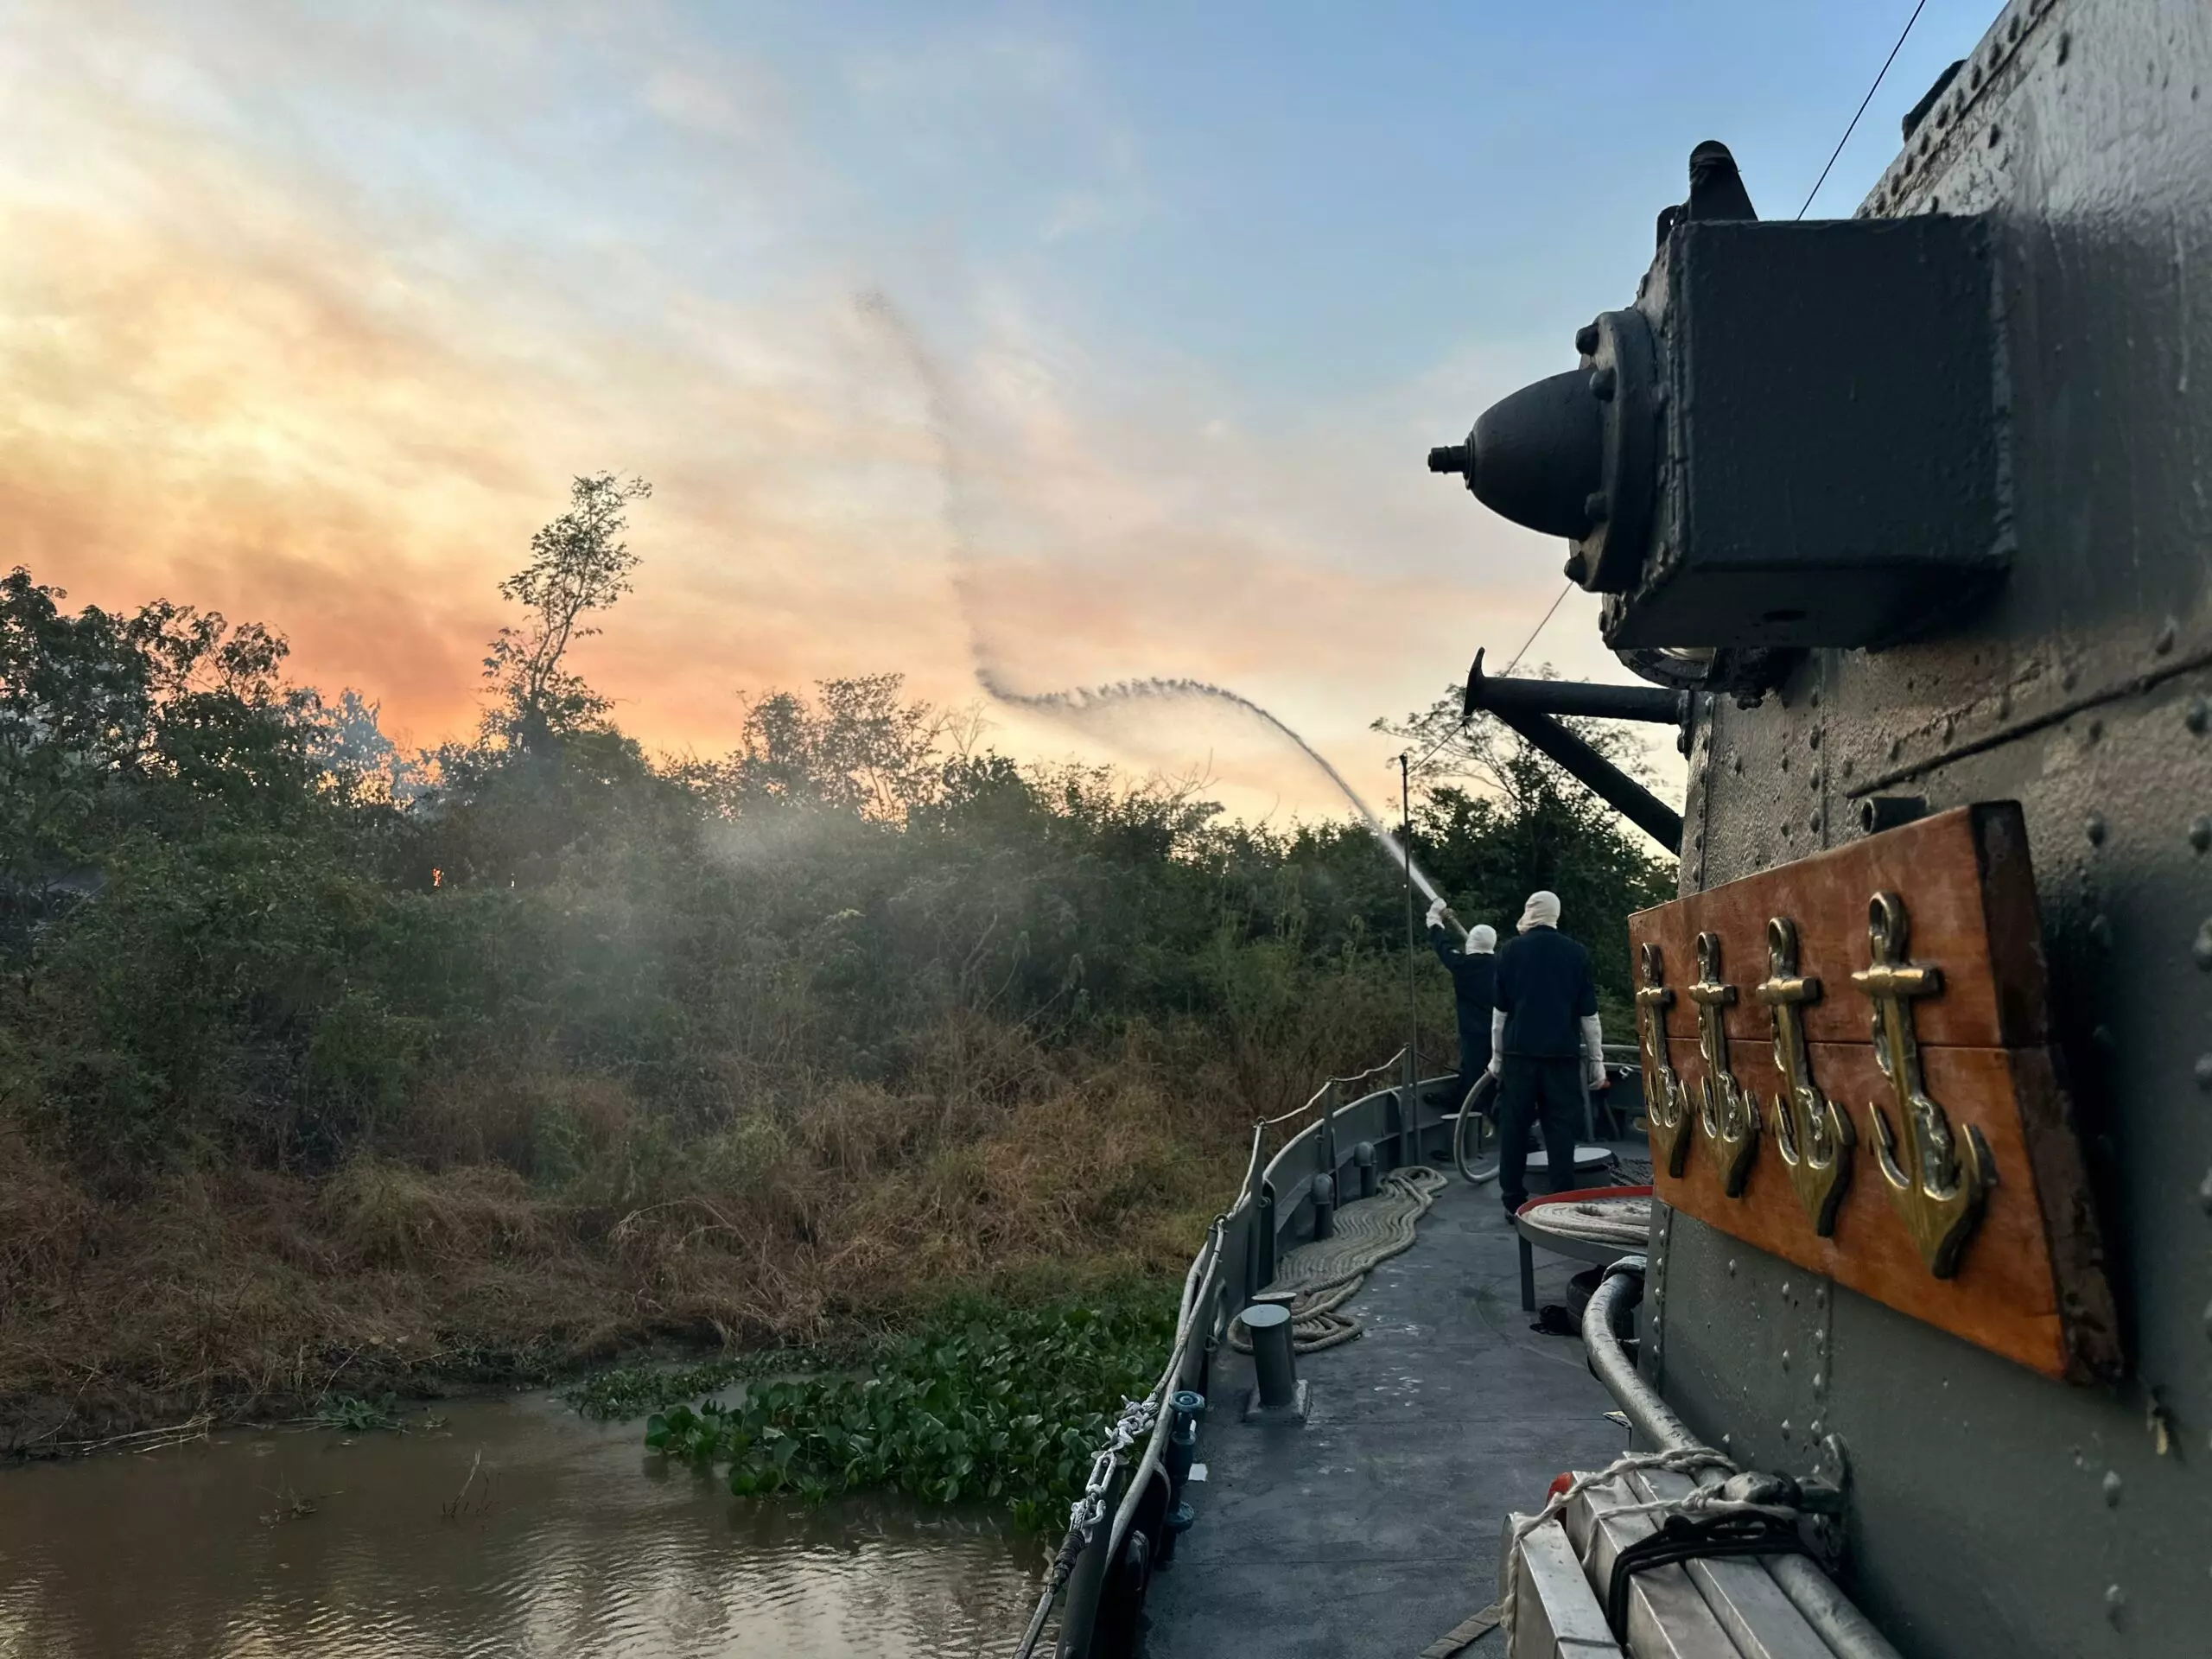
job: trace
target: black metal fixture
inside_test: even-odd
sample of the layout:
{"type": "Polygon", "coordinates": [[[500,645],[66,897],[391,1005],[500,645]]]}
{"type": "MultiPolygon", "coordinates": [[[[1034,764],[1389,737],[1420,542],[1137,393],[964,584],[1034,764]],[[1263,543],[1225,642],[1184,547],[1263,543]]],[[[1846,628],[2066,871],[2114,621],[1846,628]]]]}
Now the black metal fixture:
{"type": "Polygon", "coordinates": [[[1680,855],[1683,830],[1682,817],[1562,723],[1557,716],[1622,719],[1680,726],[1688,719],[1690,693],[1651,688],[1489,677],[1483,673],[1484,653],[1479,650],[1471,667],[1463,698],[1462,722],[1478,712],[1489,712],[1672,853],[1680,855]]]}
{"type": "Polygon", "coordinates": [[[1656,652],[1675,654],[1660,683],[1751,693],[1778,682],[1803,647],[1878,647],[1934,628],[2000,580],[2011,560],[1992,248],[1982,219],[1924,214],[1897,219],[1760,223],[1726,147],[1707,142],[1692,152],[1689,199],[1659,216],[1659,251],[1630,307],[1602,314],[1576,334],[1579,368],[1526,386],[1484,412],[1465,442],[1430,451],[1430,469],[1461,475],[1478,499],[1509,519],[1572,542],[1567,575],[1604,597],[1600,625],[1606,641],[1642,674],[1656,652]],[[1679,658],[1703,652],[1704,674],[1689,676],[1679,658]]]}

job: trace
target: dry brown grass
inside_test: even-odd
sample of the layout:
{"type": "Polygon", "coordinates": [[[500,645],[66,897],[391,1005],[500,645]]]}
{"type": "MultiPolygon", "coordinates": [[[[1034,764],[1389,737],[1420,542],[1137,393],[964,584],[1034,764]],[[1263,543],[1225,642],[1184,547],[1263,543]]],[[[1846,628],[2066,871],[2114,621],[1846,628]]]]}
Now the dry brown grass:
{"type": "Polygon", "coordinates": [[[1039,1294],[1110,1276],[1175,1274],[1236,1182],[1251,1117],[1303,1092],[1306,1061],[1247,1055],[1194,1068],[1160,1040],[1131,1041],[1106,1056],[1048,1050],[1019,1028],[966,1019],[946,1024],[897,1090],[848,1078],[792,1076],[769,1088],[754,1078],[680,1143],[616,1084],[537,1071],[452,1083],[412,1104],[406,1158],[359,1156],[321,1179],[236,1169],[194,1170],[124,1192],[96,1191],[0,1126],[0,1445],[47,1446],[211,1412],[229,1419],[283,1413],[325,1392],[423,1391],[464,1379],[545,1377],[649,1342],[814,1340],[899,1317],[956,1287],[1039,1294]],[[544,1152],[549,1113],[573,1166],[556,1180],[524,1174],[544,1152]]]}

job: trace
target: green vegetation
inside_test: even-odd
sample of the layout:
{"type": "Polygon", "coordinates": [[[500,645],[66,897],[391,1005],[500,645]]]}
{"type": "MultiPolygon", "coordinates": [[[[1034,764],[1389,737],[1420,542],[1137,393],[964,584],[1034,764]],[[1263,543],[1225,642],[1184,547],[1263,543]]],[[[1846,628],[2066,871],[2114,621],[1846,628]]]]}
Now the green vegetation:
{"type": "MultiPolygon", "coordinates": [[[[296,1414],[343,1382],[365,1399],[461,1380],[556,1376],[664,1341],[717,1348],[871,1344],[964,1287],[1022,1305],[1177,1275],[1236,1173],[1250,1120],[1301,1101],[1318,1077],[1386,1055],[1403,1039],[1402,893],[1363,832],[1333,823],[1272,830],[1228,822],[1190,790],[1075,766],[1022,765],[988,748],[975,721],[913,701],[890,674],[755,697],[728,755],[657,760],[620,731],[567,655],[631,579],[622,522],[641,485],[589,477],[504,588],[521,620],[491,645],[480,730],[430,753],[403,753],[354,692],[332,699],[285,681],[281,638],[164,600],[128,613],[77,609],[22,569],[0,581],[0,1447],[213,1414],[296,1414]]],[[[1624,988],[1624,914],[1662,893],[1658,867],[1544,766],[1479,741],[1446,747],[1426,779],[1416,840],[1429,868],[1506,923],[1529,887],[1557,887],[1616,993],[1624,988]],[[1511,788],[1465,787],[1497,762],[1511,788]]],[[[1452,1030],[1443,976],[1423,973],[1424,1025],[1441,1065],[1452,1030]]]]}
{"type": "Polygon", "coordinates": [[[672,1365],[648,1362],[625,1363],[598,1371],[563,1391],[563,1397],[582,1415],[602,1421],[640,1418],[671,1406],[693,1403],[742,1382],[869,1365],[877,1358],[877,1345],[856,1344],[836,1348],[778,1345],[723,1354],[693,1363],[672,1365]]]}
{"type": "Polygon", "coordinates": [[[703,1467],[728,1464],[731,1491],[742,1497],[789,1491],[810,1500],[874,1486],[893,1486],[931,1503],[975,1498],[1004,1501],[1020,1525],[1033,1529],[1064,1519],[1069,1503],[1081,1493],[1092,1459],[1126,1399],[1144,1397],[1164,1369],[1175,1332],[1173,1294],[1102,1307],[1063,1303],[1020,1312],[986,1304],[957,1311],[884,1351],[865,1376],[829,1376],[752,1385],[735,1403],[678,1406],[647,1421],[647,1446],[703,1467]]]}

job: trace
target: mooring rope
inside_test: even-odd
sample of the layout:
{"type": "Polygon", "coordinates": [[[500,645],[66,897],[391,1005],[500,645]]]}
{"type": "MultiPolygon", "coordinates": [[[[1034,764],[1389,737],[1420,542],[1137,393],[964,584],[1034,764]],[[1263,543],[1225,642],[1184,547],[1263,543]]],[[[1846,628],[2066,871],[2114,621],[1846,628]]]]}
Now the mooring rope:
{"type": "Polygon", "coordinates": [[[1627,1250],[1643,1250],[1649,1240],[1651,1200],[1646,1197],[1613,1196],[1584,1199],[1541,1202],[1522,1215],[1541,1230],[1563,1236],[1620,1247],[1627,1250]]]}
{"type": "MultiPolygon", "coordinates": [[[[1417,1224],[1447,1183],[1442,1173],[1423,1166],[1412,1166],[1386,1174],[1373,1198],[1356,1200],[1336,1210],[1332,1236],[1294,1247],[1278,1263],[1276,1277],[1254,1300],[1287,1305],[1291,1311],[1294,1350],[1300,1354],[1319,1351],[1353,1339],[1362,1330],[1358,1320],[1334,1311],[1357,1294],[1372,1268],[1410,1247],[1415,1241],[1417,1224]]],[[[1251,1352],[1251,1341],[1239,1317],[1229,1328],[1230,1344],[1239,1352],[1251,1352]]]]}

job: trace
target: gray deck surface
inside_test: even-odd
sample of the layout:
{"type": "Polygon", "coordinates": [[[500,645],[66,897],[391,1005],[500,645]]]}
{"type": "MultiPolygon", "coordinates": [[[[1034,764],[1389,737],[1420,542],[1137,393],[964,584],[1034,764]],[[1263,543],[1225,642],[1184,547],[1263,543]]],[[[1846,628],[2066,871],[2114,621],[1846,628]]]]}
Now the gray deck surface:
{"type": "MultiPolygon", "coordinates": [[[[1605,1465],[1627,1447],[1627,1431],[1604,1417],[1612,1402],[1586,1367],[1579,1339],[1535,1335],[1520,1306],[1515,1235],[1491,1185],[1471,1189],[1455,1177],[1421,1224],[1418,1243],[1378,1268],[1348,1308],[1366,1327],[1352,1343],[1298,1360],[1312,1394],[1306,1426],[1260,1428],[1238,1421],[1238,1404],[1252,1381],[1249,1357],[1225,1351],[1197,1450],[1210,1478],[1187,1489],[1198,1521],[1147,1595],[1147,1659],[1298,1659],[1305,1655],[1407,1659],[1494,1599],[1497,1543],[1504,1513],[1539,1507],[1555,1473],[1605,1465]]],[[[1565,1302],[1567,1281],[1582,1265],[1537,1252],[1538,1301],[1565,1302]]],[[[1494,1651],[1493,1634],[1469,1658],[1494,1651]]]]}

